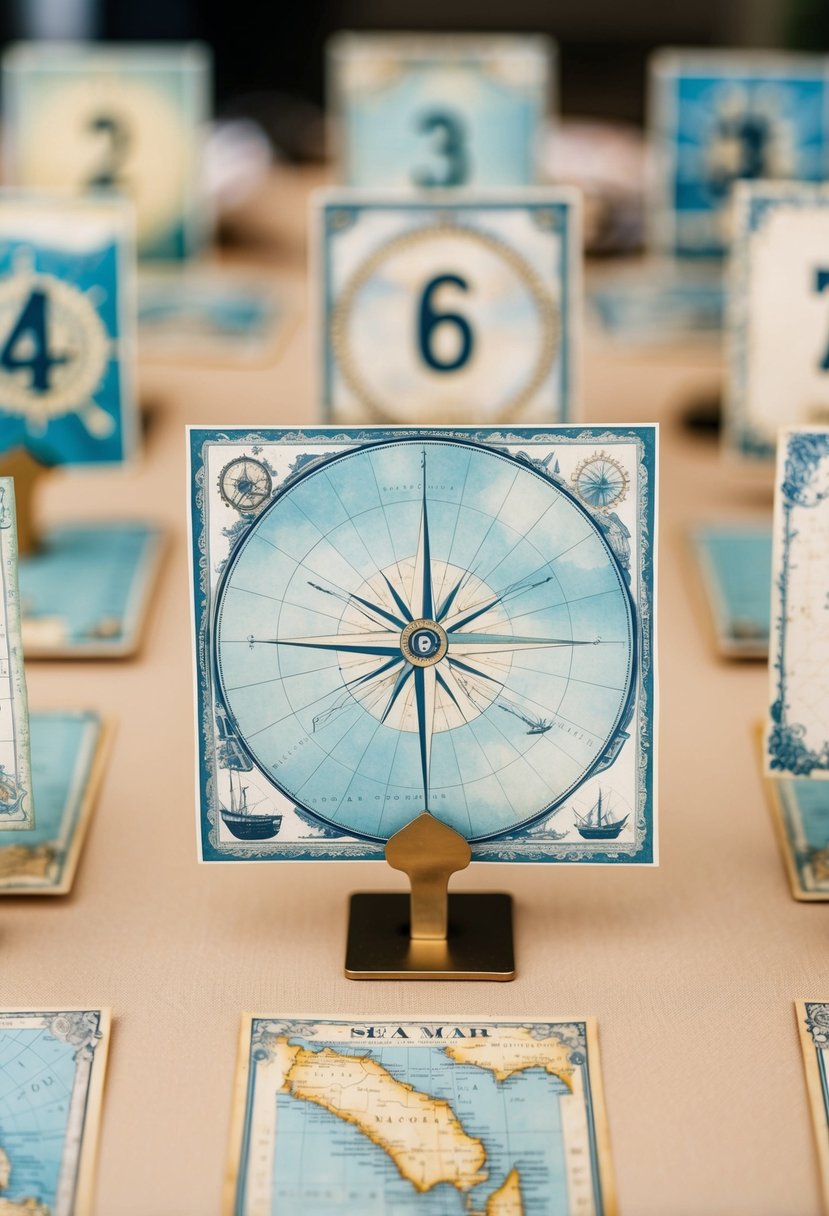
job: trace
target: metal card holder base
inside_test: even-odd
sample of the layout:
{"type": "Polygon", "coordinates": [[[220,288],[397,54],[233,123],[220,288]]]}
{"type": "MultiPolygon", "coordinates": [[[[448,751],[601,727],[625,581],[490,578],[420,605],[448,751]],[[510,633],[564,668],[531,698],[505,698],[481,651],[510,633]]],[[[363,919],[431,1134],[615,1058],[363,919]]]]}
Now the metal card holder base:
{"type": "Polygon", "coordinates": [[[348,979],[469,980],[509,981],[515,977],[512,922],[512,898],[507,894],[447,894],[450,876],[470,863],[471,851],[467,840],[425,811],[387,841],[386,859],[392,867],[408,874],[412,893],[359,893],[351,896],[345,972],[348,979]]]}
{"type": "Polygon", "coordinates": [[[349,925],[344,975],[350,979],[509,981],[515,978],[512,918],[512,896],[501,893],[452,894],[448,898],[448,930],[445,939],[413,939],[410,934],[410,896],[404,893],[358,893],[351,896],[349,925]]]}

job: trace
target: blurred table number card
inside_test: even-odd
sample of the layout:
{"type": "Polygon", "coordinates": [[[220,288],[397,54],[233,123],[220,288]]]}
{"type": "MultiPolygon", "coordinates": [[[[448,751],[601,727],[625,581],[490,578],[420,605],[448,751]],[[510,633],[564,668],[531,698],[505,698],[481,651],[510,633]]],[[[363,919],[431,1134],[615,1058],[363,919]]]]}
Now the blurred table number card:
{"type": "Polygon", "coordinates": [[[0,1211],[6,1216],[87,1216],[93,1209],[94,1173],[111,1024],[109,1009],[29,1010],[0,1009],[0,1211]]]}
{"type": "Polygon", "coordinates": [[[115,191],[130,195],[136,206],[139,256],[179,260],[200,251],[209,235],[209,217],[203,180],[202,141],[209,112],[210,64],[207,50],[198,44],[162,45],[21,44],[14,45],[3,58],[4,145],[6,180],[23,189],[52,190],[67,189],[81,193],[115,191]]]}
{"type": "Polygon", "coordinates": [[[244,1015],[240,1041],[223,1216],[285,1216],[289,1213],[376,1216],[383,1212],[464,1212],[472,1216],[517,1216],[525,1212],[554,1212],[562,1216],[616,1216],[617,1207],[599,1060],[596,1022],[592,1019],[463,1022],[380,1018],[360,1021],[244,1015]]]}
{"type": "MultiPolygon", "coordinates": [[[[829,775],[829,428],[793,428],[781,431],[777,460],[773,536],[772,603],[770,651],[770,709],[766,735],[765,765],[768,775],[828,779],[829,775]]],[[[829,784],[825,784],[825,798],[829,805],[829,784]]]]}
{"type": "MultiPolygon", "coordinates": [[[[123,464],[135,454],[138,435],[135,380],[135,262],[133,206],[125,199],[28,196],[12,192],[0,196],[0,459],[22,460],[31,472],[39,466],[123,464]]],[[[21,554],[20,575],[24,646],[28,656],[63,657],[128,654],[136,649],[160,552],[160,534],[156,527],[132,520],[109,522],[77,525],[65,521],[36,538],[32,552],[21,554]]],[[[32,506],[18,493],[18,516],[32,506]]]]}
{"type": "Polygon", "coordinates": [[[806,1078],[808,1096],[818,1156],[824,1210],[829,1212],[829,1057],[829,1002],[810,1002],[796,1002],[795,1007],[806,1078]]]}
{"type": "Polygon", "coordinates": [[[31,829],[35,826],[32,786],[28,705],[23,661],[17,563],[17,540],[14,486],[12,478],[0,477],[0,580],[2,595],[0,606],[0,832],[31,829]]]}
{"type": "Polygon", "coordinates": [[[433,200],[349,191],[320,192],[314,199],[318,349],[323,407],[328,420],[341,423],[431,423],[568,421],[574,414],[577,390],[581,266],[579,198],[572,191],[538,189],[509,194],[459,198],[448,194],[433,200]]]}
{"type": "Polygon", "coordinates": [[[329,101],[341,182],[350,186],[417,189],[510,187],[532,185],[539,180],[538,164],[546,119],[554,97],[555,44],[544,36],[371,34],[342,33],[330,41],[328,53],[329,101]]]}
{"type": "Polygon", "coordinates": [[[658,52],[651,61],[649,106],[652,159],[650,240],[657,250],[682,256],[722,256],[730,244],[729,202],[732,185],[740,179],[787,179],[818,182],[829,175],[829,57],[744,51],[665,51],[658,52]]]}
{"type": "Polygon", "coordinates": [[[805,183],[738,183],[734,195],[734,240],[729,278],[730,371],[724,436],[727,449],[742,457],[773,461],[779,427],[829,422],[829,189],[805,183]]]}

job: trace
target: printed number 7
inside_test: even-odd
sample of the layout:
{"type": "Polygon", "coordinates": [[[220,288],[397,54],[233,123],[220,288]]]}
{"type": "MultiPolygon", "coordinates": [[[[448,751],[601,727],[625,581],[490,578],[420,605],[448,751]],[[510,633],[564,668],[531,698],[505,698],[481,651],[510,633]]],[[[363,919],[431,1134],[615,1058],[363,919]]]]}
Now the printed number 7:
{"type": "MultiPolygon", "coordinates": [[[[822,293],[829,285],[829,270],[820,268],[815,271],[814,284],[814,290],[818,293],[822,293]]],[[[829,371],[829,346],[827,346],[818,367],[823,371],[829,371]]]]}

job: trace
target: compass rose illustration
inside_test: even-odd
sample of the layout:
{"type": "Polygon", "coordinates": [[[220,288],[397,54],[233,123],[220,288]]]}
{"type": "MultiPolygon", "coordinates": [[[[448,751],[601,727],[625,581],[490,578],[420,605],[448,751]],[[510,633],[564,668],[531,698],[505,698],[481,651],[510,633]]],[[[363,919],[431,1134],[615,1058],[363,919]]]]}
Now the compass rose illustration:
{"type": "Polygon", "coordinates": [[[580,462],[571,477],[578,497],[589,506],[597,510],[606,511],[619,504],[626,497],[629,486],[629,476],[623,465],[613,457],[601,450],[580,462]]]}
{"type": "Polygon", "coordinates": [[[636,672],[636,615],[624,571],[593,517],[567,489],[525,461],[476,441],[424,436],[380,440],[319,461],[277,493],[241,538],[227,561],[217,593],[212,638],[216,690],[232,728],[257,769],[300,808],[355,835],[383,841],[425,809],[472,840],[493,837],[546,814],[613,757],[631,707],[636,672]]]}
{"type": "Polygon", "coordinates": [[[272,479],[270,471],[263,462],[249,457],[240,457],[229,462],[220,472],[218,485],[221,496],[226,504],[243,514],[256,511],[270,497],[272,490],[272,479]]]}

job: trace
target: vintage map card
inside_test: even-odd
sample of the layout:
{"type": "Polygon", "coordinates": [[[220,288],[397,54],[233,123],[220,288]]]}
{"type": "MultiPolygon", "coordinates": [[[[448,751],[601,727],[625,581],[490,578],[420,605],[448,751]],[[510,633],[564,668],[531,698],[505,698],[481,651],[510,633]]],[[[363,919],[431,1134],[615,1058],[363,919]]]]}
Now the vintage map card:
{"type": "Polygon", "coordinates": [[[45,529],[40,549],[21,560],[19,569],[23,640],[26,658],[119,658],[134,654],[139,648],[151,606],[152,594],[163,555],[164,539],[160,529],[151,524],[129,519],[117,522],[61,524],[45,529]]]}
{"type": "Polygon", "coordinates": [[[331,126],[340,179],[345,185],[410,189],[514,187],[536,183],[545,121],[554,99],[555,45],[544,36],[342,33],[329,42],[328,85],[331,126]]]}
{"type": "Polygon", "coordinates": [[[769,774],[829,779],[829,428],[794,428],[781,432],[777,460],[773,546],[770,663],[770,713],[767,727],[765,765],[769,774]]]}
{"type": "Polygon", "coordinates": [[[818,1155],[823,1196],[825,1208],[829,1212],[829,1079],[827,1075],[827,1050],[829,1046],[829,1002],[796,1002],[795,1006],[806,1077],[809,1100],[818,1155]]]}
{"type": "Polygon", "coordinates": [[[773,460],[779,427],[829,422],[829,223],[829,188],[806,183],[739,183],[734,190],[734,239],[729,277],[729,370],[724,433],[726,447],[741,456],[773,460]]]}
{"type": "Polygon", "coordinates": [[[594,1019],[449,1022],[428,1018],[398,1022],[385,1019],[352,1021],[244,1015],[241,1033],[224,1216],[331,1216],[358,1212],[363,1216],[398,1215],[517,1216],[535,1211],[570,1216],[614,1216],[617,1210],[594,1019]]]}
{"type": "Polygon", "coordinates": [[[729,246],[729,199],[732,186],[740,179],[792,179],[817,182],[829,175],[829,58],[803,55],[707,49],[696,51],[659,51],[651,62],[649,99],[652,176],[650,196],[650,242],[655,249],[684,256],[721,256],[729,246]]]}
{"type": "Polygon", "coordinates": [[[768,653],[770,606],[771,551],[771,528],[764,523],[705,523],[694,530],[691,540],[705,595],[718,652],[728,658],[765,658],[768,653]]]}
{"type": "Polygon", "coordinates": [[[0,1011],[0,1211],[9,1216],[88,1216],[92,1209],[95,1160],[110,1032],[110,1010],[5,1010],[0,1011]]]}
{"type": "Polygon", "coordinates": [[[32,781],[28,710],[21,635],[21,620],[17,565],[17,535],[14,490],[12,478],[0,477],[0,833],[10,830],[24,831],[35,826],[32,781]]]}
{"type": "Polygon", "coordinates": [[[109,731],[98,715],[91,711],[55,711],[31,713],[30,726],[32,746],[32,783],[37,822],[33,828],[0,838],[0,895],[60,895],[68,893],[72,886],[86,833],[97,796],[106,756],[109,731]]]}
{"type": "Polygon", "coordinates": [[[469,839],[475,860],[580,863],[651,863],[656,859],[654,761],[656,428],[619,426],[549,429],[204,429],[189,429],[201,856],[204,861],[381,858],[388,838],[426,809],[469,839]]]}
{"type": "Polygon", "coordinates": [[[134,298],[134,245],[132,211],[129,203],[118,199],[98,200],[25,196],[2,191],[0,201],[0,453],[23,447],[44,464],[121,462],[133,453],[137,431],[134,376],[135,305],[134,298]]]}
{"type": "Polygon", "coordinates": [[[535,190],[508,194],[420,199],[349,191],[320,192],[311,210],[317,263],[311,277],[318,297],[317,350],[323,407],[328,420],[344,423],[477,423],[566,420],[574,413],[577,380],[581,258],[578,196],[569,190],[535,190]]]}
{"type": "Polygon", "coordinates": [[[128,194],[136,206],[138,250],[141,257],[180,259],[200,251],[209,234],[202,160],[202,138],[209,111],[210,65],[207,49],[197,44],[142,44],[24,43],[13,46],[3,58],[4,156],[7,182],[26,189],[128,194]]]}

